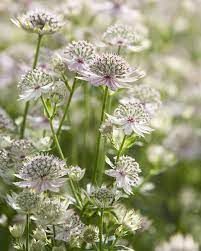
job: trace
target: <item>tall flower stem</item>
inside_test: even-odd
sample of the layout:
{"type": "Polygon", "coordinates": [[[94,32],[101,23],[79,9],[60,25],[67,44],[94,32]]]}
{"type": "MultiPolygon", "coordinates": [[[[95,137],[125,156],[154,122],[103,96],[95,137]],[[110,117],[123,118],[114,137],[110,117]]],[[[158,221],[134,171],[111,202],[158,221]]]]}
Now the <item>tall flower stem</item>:
{"type": "Polygon", "coordinates": [[[26,217],[26,244],[25,248],[27,248],[24,250],[29,251],[29,215],[27,212],[26,217]]]}
{"type": "Polygon", "coordinates": [[[100,213],[101,213],[100,217],[99,232],[99,250],[102,251],[103,251],[103,228],[104,220],[103,222],[104,214],[104,209],[101,209],[100,213]]]}
{"type": "Polygon", "coordinates": [[[75,90],[76,82],[77,80],[75,76],[73,83],[70,93],[68,100],[68,101],[65,108],[64,113],[61,120],[56,134],[58,135],[56,136],[59,136],[61,129],[66,117],[67,113],[69,109],[69,107],[71,103],[72,98],[75,90]]]}
{"type": "MultiPolygon", "coordinates": [[[[25,105],[24,111],[22,124],[20,130],[20,138],[23,139],[24,137],[25,130],[26,126],[26,121],[28,113],[30,103],[28,100],[25,105]]],[[[42,37],[41,35],[38,35],[38,38],[36,50],[33,64],[32,68],[35,69],[38,61],[39,53],[42,37]]]]}
{"type": "MultiPolygon", "coordinates": [[[[96,152],[95,163],[93,175],[93,183],[97,182],[97,175],[99,160],[100,153],[101,139],[101,133],[98,129],[97,145],[96,148],[96,152]]],[[[106,107],[108,95],[108,87],[106,86],[105,88],[103,101],[101,115],[100,125],[102,124],[103,120],[104,120],[106,107]]],[[[99,176],[100,180],[102,176],[102,170],[100,170],[99,176]]]]}
{"type": "Polygon", "coordinates": [[[126,134],[123,139],[117,154],[117,158],[116,161],[118,161],[121,155],[124,145],[124,144],[126,140],[126,134]]]}
{"type": "MultiPolygon", "coordinates": [[[[48,118],[51,130],[54,141],[55,144],[58,152],[62,160],[66,161],[66,160],[63,153],[57,136],[53,126],[53,123],[51,115],[50,116],[49,111],[45,101],[43,97],[41,95],[41,99],[43,106],[48,118]]],[[[71,189],[80,208],[82,208],[82,204],[81,201],[80,201],[76,191],[75,186],[72,180],[70,178],[69,180],[69,184],[70,182],[71,189]]]]}

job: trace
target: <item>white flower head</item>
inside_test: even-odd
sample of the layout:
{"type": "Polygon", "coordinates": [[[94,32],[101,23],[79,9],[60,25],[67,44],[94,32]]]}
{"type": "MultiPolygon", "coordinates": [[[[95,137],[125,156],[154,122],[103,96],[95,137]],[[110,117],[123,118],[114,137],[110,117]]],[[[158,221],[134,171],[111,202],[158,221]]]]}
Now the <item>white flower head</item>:
{"type": "Polygon", "coordinates": [[[41,194],[40,201],[37,208],[34,213],[34,216],[38,224],[43,226],[55,224],[61,224],[65,222],[66,218],[70,217],[69,216],[69,210],[67,210],[69,206],[71,203],[70,199],[63,199],[59,197],[53,197],[49,198],[41,194]]]}
{"type": "Polygon", "coordinates": [[[129,102],[125,104],[120,104],[115,110],[113,115],[107,115],[108,117],[111,121],[117,128],[122,129],[125,134],[126,135],[130,135],[133,133],[137,134],[136,135],[144,137],[144,134],[150,133],[152,130],[149,126],[150,121],[150,117],[148,113],[146,112],[144,107],[142,104],[135,102],[129,102]]]}
{"type": "Polygon", "coordinates": [[[65,58],[64,58],[70,71],[78,72],[82,71],[86,69],[88,64],[92,61],[95,55],[95,47],[90,43],[86,41],[82,40],[80,41],[74,41],[70,43],[69,43],[64,52],[65,56],[65,58]]]}
{"type": "Polygon", "coordinates": [[[120,204],[117,204],[114,210],[114,211],[117,216],[119,223],[131,231],[135,233],[137,230],[141,228],[142,220],[141,216],[133,209],[127,209],[124,205],[120,204]]]}
{"type": "Polygon", "coordinates": [[[64,223],[64,224],[61,225],[56,227],[56,235],[55,239],[57,240],[61,240],[67,242],[68,242],[75,238],[79,238],[81,235],[84,228],[84,224],[81,221],[78,215],[72,210],[68,210],[68,217],[64,223]]]}
{"type": "Polygon", "coordinates": [[[129,156],[121,156],[114,166],[111,162],[107,163],[113,168],[105,171],[106,174],[116,179],[116,184],[118,188],[122,188],[127,194],[131,194],[132,192],[132,187],[133,187],[138,185],[140,180],[139,175],[139,174],[141,171],[140,167],[139,169],[139,165],[135,160],[135,159],[129,156]]]}
{"type": "Polygon", "coordinates": [[[33,213],[34,209],[35,210],[39,203],[39,195],[33,191],[26,189],[19,193],[20,194],[12,193],[12,194],[7,196],[7,201],[8,203],[13,209],[24,212],[25,213],[33,213]]]}
{"type": "Polygon", "coordinates": [[[18,87],[20,91],[20,100],[29,101],[33,99],[33,100],[37,100],[38,98],[44,94],[48,93],[51,89],[53,84],[53,81],[52,77],[41,69],[40,68],[36,68],[36,69],[29,71],[26,75],[22,76],[22,78],[18,85],[18,87]]]}
{"type": "Polygon", "coordinates": [[[42,192],[48,190],[55,192],[58,192],[60,187],[63,185],[66,180],[66,178],[62,178],[63,176],[67,174],[67,170],[65,162],[57,158],[52,155],[41,155],[43,154],[32,157],[24,162],[19,174],[15,175],[19,178],[24,180],[25,181],[15,182],[16,185],[20,187],[29,187],[39,192],[42,192]]]}
{"type": "Polygon", "coordinates": [[[136,85],[128,89],[128,98],[124,98],[120,101],[123,103],[126,103],[131,101],[133,102],[137,102],[141,103],[144,107],[145,109],[151,116],[154,115],[159,108],[161,104],[160,95],[160,93],[155,89],[150,86],[145,84],[140,84],[142,85],[136,85]]]}
{"type": "Polygon", "coordinates": [[[6,132],[6,131],[10,132],[14,131],[16,127],[15,127],[14,123],[7,113],[4,109],[0,108],[0,132],[6,132]]]}
{"type": "Polygon", "coordinates": [[[97,55],[90,65],[89,65],[88,69],[80,73],[83,77],[80,78],[86,81],[87,81],[93,85],[97,86],[102,85],[106,85],[110,89],[114,91],[118,89],[119,88],[123,88],[128,87],[128,83],[136,81],[141,78],[145,76],[144,72],[136,68],[132,69],[127,62],[123,58],[118,55],[111,53],[105,53],[101,55],[97,55]]]}
{"type": "Polygon", "coordinates": [[[78,166],[70,166],[68,169],[68,174],[69,178],[76,181],[80,181],[84,176],[85,172],[85,169],[82,169],[78,166]]]}
{"type": "Polygon", "coordinates": [[[19,27],[27,31],[32,33],[36,33],[40,35],[51,34],[57,32],[63,25],[61,18],[46,10],[32,10],[27,12],[27,13],[17,17],[16,19],[11,19],[12,22],[19,27]]]}
{"type": "Polygon", "coordinates": [[[172,236],[168,242],[165,242],[156,247],[155,251],[198,251],[199,249],[199,245],[193,240],[192,236],[188,235],[184,236],[180,234],[175,234],[177,235],[172,236]]]}
{"type": "Polygon", "coordinates": [[[10,156],[8,151],[4,149],[0,150],[0,176],[3,180],[4,182],[9,183],[12,181],[13,177],[13,175],[14,171],[12,167],[13,167],[11,161],[10,156]]]}
{"type": "Polygon", "coordinates": [[[83,240],[87,243],[93,243],[97,242],[99,238],[98,237],[99,230],[98,227],[91,225],[87,226],[86,225],[83,231],[82,236],[83,240]]]}
{"type": "Polygon", "coordinates": [[[150,44],[149,40],[141,32],[141,34],[139,29],[134,30],[131,26],[120,24],[114,24],[116,25],[109,26],[105,33],[103,35],[103,42],[109,45],[114,46],[124,47],[132,51],[139,52],[143,50],[148,48],[150,44]]]}

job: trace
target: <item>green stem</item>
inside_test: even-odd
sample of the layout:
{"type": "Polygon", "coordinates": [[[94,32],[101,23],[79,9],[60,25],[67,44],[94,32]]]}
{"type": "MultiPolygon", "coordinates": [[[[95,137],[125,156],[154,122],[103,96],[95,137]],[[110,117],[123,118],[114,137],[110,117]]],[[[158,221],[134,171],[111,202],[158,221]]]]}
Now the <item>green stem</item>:
{"type": "MultiPolygon", "coordinates": [[[[100,152],[101,138],[101,134],[99,130],[98,129],[98,134],[97,143],[96,152],[95,165],[93,175],[93,182],[94,184],[97,180],[96,179],[98,167],[99,158],[100,152]]],[[[101,114],[100,126],[101,125],[103,121],[105,116],[105,112],[107,100],[108,94],[108,87],[106,86],[105,88],[103,102],[101,114]]],[[[102,175],[102,172],[98,174],[101,176],[99,176],[101,179],[102,175]]],[[[101,169],[100,171],[102,171],[101,169]]]]}
{"type": "MultiPolygon", "coordinates": [[[[51,130],[54,141],[55,144],[59,154],[62,160],[66,161],[60,145],[59,142],[58,138],[54,129],[52,119],[49,113],[48,108],[45,101],[43,97],[41,95],[41,98],[43,105],[44,108],[48,118],[51,130]]],[[[82,204],[78,197],[73,181],[70,178],[69,180],[71,188],[72,191],[80,208],[82,208],[82,204]]]]}
{"type": "Polygon", "coordinates": [[[29,215],[27,212],[26,217],[26,251],[29,251],[29,215]]]}
{"type": "Polygon", "coordinates": [[[104,214],[104,209],[101,209],[100,223],[99,228],[99,250],[102,251],[103,251],[103,222],[104,224],[103,220],[104,214]]]}
{"type": "Polygon", "coordinates": [[[66,75],[62,74],[62,78],[65,84],[67,89],[68,89],[69,92],[71,92],[71,87],[69,85],[68,81],[65,76],[66,75]]]}
{"type": "MultiPolygon", "coordinates": [[[[28,113],[30,103],[28,100],[25,105],[24,111],[22,124],[20,130],[20,139],[23,139],[24,137],[25,130],[26,126],[26,121],[28,113]]],[[[39,34],[38,39],[35,55],[33,64],[32,68],[35,69],[38,61],[39,52],[42,38],[41,34],[40,36],[39,34]]]]}
{"type": "Polygon", "coordinates": [[[71,101],[74,93],[76,84],[76,80],[77,80],[75,76],[73,83],[72,88],[70,92],[69,98],[67,103],[65,109],[63,116],[61,120],[56,134],[58,135],[56,136],[59,136],[61,129],[66,117],[71,101]]]}
{"type": "Polygon", "coordinates": [[[124,145],[126,138],[126,134],[123,139],[117,154],[117,158],[116,161],[118,161],[121,155],[124,145]]]}
{"type": "Polygon", "coordinates": [[[56,234],[55,225],[52,225],[53,231],[52,245],[55,246],[56,242],[55,244],[55,238],[56,234]]]}
{"type": "Polygon", "coordinates": [[[122,46],[118,46],[117,54],[120,55],[121,47],[122,46]]]}

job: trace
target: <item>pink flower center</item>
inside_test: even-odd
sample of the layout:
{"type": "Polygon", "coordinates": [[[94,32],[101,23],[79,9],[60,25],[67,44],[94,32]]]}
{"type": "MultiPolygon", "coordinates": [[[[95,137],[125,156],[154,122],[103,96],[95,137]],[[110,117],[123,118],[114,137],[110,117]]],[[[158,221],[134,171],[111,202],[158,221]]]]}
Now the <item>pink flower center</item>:
{"type": "Polygon", "coordinates": [[[127,121],[130,123],[133,123],[135,121],[133,117],[128,117],[127,121]]]}
{"type": "Polygon", "coordinates": [[[84,61],[81,59],[77,59],[77,62],[80,64],[84,64],[84,61]]]}
{"type": "Polygon", "coordinates": [[[36,86],[35,89],[36,90],[40,89],[40,86],[36,86]]]}

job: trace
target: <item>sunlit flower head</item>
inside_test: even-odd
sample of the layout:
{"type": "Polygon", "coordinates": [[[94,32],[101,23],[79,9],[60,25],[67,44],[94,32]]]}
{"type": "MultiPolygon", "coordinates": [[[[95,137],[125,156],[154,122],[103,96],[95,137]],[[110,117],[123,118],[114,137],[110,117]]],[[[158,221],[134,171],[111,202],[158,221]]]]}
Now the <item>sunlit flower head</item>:
{"type": "Polygon", "coordinates": [[[127,209],[124,205],[120,204],[117,204],[114,210],[117,216],[119,224],[123,225],[125,227],[129,230],[135,233],[137,230],[141,228],[142,220],[140,214],[139,214],[133,209],[127,209]]]}
{"type": "Polygon", "coordinates": [[[68,174],[69,178],[76,181],[80,181],[84,176],[85,172],[85,169],[82,169],[78,166],[70,166],[68,169],[68,174]]]}
{"type": "Polygon", "coordinates": [[[140,180],[139,175],[139,174],[141,171],[140,167],[139,169],[139,165],[135,160],[135,159],[129,156],[121,156],[118,161],[114,164],[108,161],[108,164],[113,168],[105,171],[106,174],[116,179],[116,184],[118,188],[122,188],[126,193],[131,194],[132,192],[132,187],[134,187],[138,185],[140,180]]]}
{"type": "Polygon", "coordinates": [[[114,24],[116,25],[109,26],[105,33],[103,35],[103,42],[109,45],[113,46],[124,47],[130,50],[135,52],[139,52],[143,50],[148,48],[150,44],[149,40],[148,40],[143,32],[136,28],[136,30],[130,26],[121,24],[114,24]]]}
{"type": "Polygon", "coordinates": [[[111,53],[105,53],[101,55],[97,55],[90,65],[89,66],[88,70],[82,72],[81,75],[84,77],[80,78],[87,81],[90,83],[95,86],[104,85],[108,86],[111,90],[115,91],[119,88],[124,88],[128,86],[128,83],[136,81],[141,78],[145,76],[145,73],[136,68],[132,69],[126,61],[121,57],[115,54],[111,53]]]}
{"type": "Polygon", "coordinates": [[[66,180],[66,179],[61,177],[67,174],[67,171],[65,162],[51,155],[42,155],[42,154],[31,158],[24,162],[19,174],[15,175],[19,178],[24,180],[25,181],[16,182],[15,184],[20,187],[29,187],[39,192],[42,192],[48,190],[55,192],[59,192],[59,187],[61,187],[66,180]]]}
{"type": "Polygon", "coordinates": [[[64,52],[65,56],[65,60],[70,71],[78,72],[82,71],[86,69],[88,64],[92,61],[95,55],[95,47],[90,43],[86,41],[82,40],[80,41],[74,41],[68,44],[64,52]]]}
{"type": "Polygon", "coordinates": [[[161,104],[160,95],[160,93],[155,89],[148,85],[144,84],[140,85],[136,85],[131,88],[129,88],[128,93],[128,98],[124,98],[120,101],[123,103],[126,103],[131,101],[134,102],[138,102],[143,105],[145,109],[150,115],[154,115],[155,113],[159,108],[161,104]]]}
{"type": "Polygon", "coordinates": [[[14,123],[10,117],[4,109],[0,108],[0,132],[11,132],[15,130],[15,126],[14,123]]]}
{"type": "Polygon", "coordinates": [[[98,227],[91,225],[87,226],[86,225],[83,231],[82,236],[83,240],[87,243],[94,243],[98,241],[98,231],[99,233],[98,227]]]}
{"type": "Polygon", "coordinates": [[[56,227],[56,235],[55,239],[57,240],[61,240],[67,242],[71,241],[72,239],[79,238],[84,228],[84,224],[81,221],[78,215],[72,210],[68,210],[68,217],[67,217],[65,222],[61,225],[56,227]]]}
{"type": "Polygon", "coordinates": [[[180,234],[175,234],[177,235],[172,236],[168,242],[165,242],[156,247],[155,251],[198,251],[199,249],[199,245],[193,240],[192,236],[188,235],[184,236],[180,234]]]}
{"type": "Polygon", "coordinates": [[[44,94],[48,93],[51,89],[53,84],[53,81],[52,77],[41,69],[40,68],[36,68],[36,69],[29,71],[26,75],[22,76],[22,78],[18,85],[18,86],[20,93],[20,100],[29,101],[33,99],[34,100],[38,99],[38,98],[44,94]]]}
{"type": "Polygon", "coordinates": [[[36,33],[40,35],[51,34],[57,32],[63,25],[61,18],[46,10],[32,10],[27,12],[27,13],[17,17],[16,19],[12,19],[12,22],[19,27],[27,31],[32,33],[36,33]]]}
{"type": "Polygon", "coordinates": [[[68,208],[71,203],[69,199],[63,199],[59,197],[53,197],[49,198],[43,195],[41,195],[39,204],[36,210],[34,215],[38,224],[43,226],[55,224],[61,224],[65,222],[66,218],[68,218],[69,217],[68,208]]]}
{"type": "Polygon", "coordinates": [[[107,115],[108,117],[111,121],[117,128],[122,129],[125,134],[126,135],[130,135],[134,133],[139,136],[145,136],[143,135],[149,133],[153,130],[149,127],[150,118],[149,114],[146,112],[143,105],[139,103],[127,102],[129,103],[124,104],[120,104],[115,110],[113,115],[107,115]]]}
{"type": "Polygon", "coordinates": [[[16,193],[12,193],[10,197],[10,195],[7,196],[7,201],[8,203],[13,209],[24,212],[25,213],[32,213],[37,207],[39,203],[39,195],[36,193],[27,189],[26,189],[21,192],[17,194],[16,193]]]}

